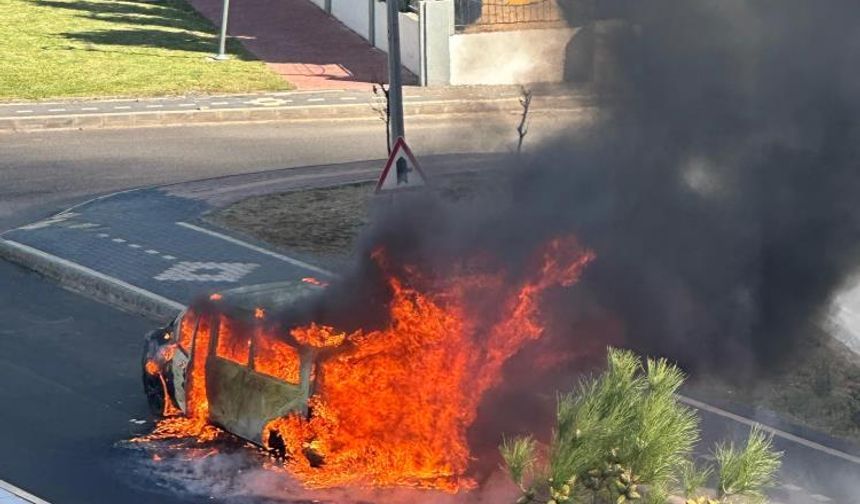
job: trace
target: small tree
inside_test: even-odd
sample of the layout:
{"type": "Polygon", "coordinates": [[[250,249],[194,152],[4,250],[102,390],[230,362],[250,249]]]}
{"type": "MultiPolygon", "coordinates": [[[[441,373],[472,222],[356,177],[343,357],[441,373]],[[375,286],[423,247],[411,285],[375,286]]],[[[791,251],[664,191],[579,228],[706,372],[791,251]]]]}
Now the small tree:
{"type": "Polygon", "coordinates": [[[525,137],[528,133],[529,124],[528,123],[531,103],[533,96],[533,92],[529,89],[523,86],[521,88],[521,96],[519,101],[522,108],[523,109],[520,122],[517,128],[518,137],[517,154],[521,153],[525,137]]]}
{"type": "MultiPolygon", "coordinates": [[[[698,418],[693,411],[678,401],[676,393],[686,377],[679,369],[664,359],[648,359],[644,362],[632,352],[610,348],[606,369],[601,375],[582,381],[576,391],[559,397],[555,427],[545,462],[538,464],[536,444],[531,436],[503,440],[500,451],[510,476],[523,492],[518,503],[536,503],[559,504],[569,502],[606,503],[621,504],[642,499],[654,503],[665,502],[671,490],[681,485],[691,502],[709,502],[694,495],[710,476],[711,468],[699,468],[691,463],[692,450],[699,438],[698,418]]],[[[733,495],[759,496],[779,466],[779,457],[758,430],[753,430],[746,451],[740,452],[730,445],[718,447],[716,456],[721,462],[720,476],[724,503],[733,495]]]]}

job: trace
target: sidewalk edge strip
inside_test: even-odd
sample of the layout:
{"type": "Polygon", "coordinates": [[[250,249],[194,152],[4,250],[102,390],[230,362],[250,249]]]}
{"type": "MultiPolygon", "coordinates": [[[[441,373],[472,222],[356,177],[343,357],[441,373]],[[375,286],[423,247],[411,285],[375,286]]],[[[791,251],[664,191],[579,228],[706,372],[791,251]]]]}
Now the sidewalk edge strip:
{"type": "Polygon", "coordinates": [[[51,504],[46,501],[30,493],[7,482],[3,480],[0,480],[0,489],[4,490],[20,498],[33,504],[51,504]]]}
{"type": "Polygon", "coordinates": [[[0,239],[0,255],[51,278],[72,289],[100,300],[104,300],[126,309],[132,309],[141,314],[162,316],[166,314],[180,311],[185,308],[183,304],[84,266],[24,244],[8,239],[0,239]],[[101,288],[94,289],[77,279],[82,277],[101,288]]]}
{"type": "Polygon", "coordinates": [[[775,436],[823,453],[839,458],[852,463],[860,465],[860,457],[854,456],[849,454],[806,439],[798,436],[744,417],[688,397],[679,394],[677,396],[680,401],[688,405],[737,422],[751,427],[756,426],[769,433],[775,436]]]}
{"type": "Polygon", "coordinates": [[[280,260],[305,269],[331,277],[337,276],[332,272],[305,262],[243,241],[236,238],[185,222],[176,222],[177,225],[191,230],[206,234],[210,236],[224,240],[234,244],[280,260]]]}

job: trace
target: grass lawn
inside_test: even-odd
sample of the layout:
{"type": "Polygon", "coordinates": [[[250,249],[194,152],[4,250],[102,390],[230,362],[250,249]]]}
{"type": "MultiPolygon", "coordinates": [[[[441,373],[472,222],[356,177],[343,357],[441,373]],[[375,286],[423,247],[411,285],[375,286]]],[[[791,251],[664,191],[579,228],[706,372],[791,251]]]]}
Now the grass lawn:
{"type": "Polygon", "coordinates": [[[62,97],[141,96],[180,94],[192,92],[204,93],[286,89],[290,86],[240,47],[236,41],[229,41],[228,50],[235,58],[227,62],[213,62],[206,59],[217,50],[217,33],[214,27],[182,0],[117,1],[113,0],[0,0],[0,53],[3,59],[0,65],[0,100],[31,100],[62,97]]]}

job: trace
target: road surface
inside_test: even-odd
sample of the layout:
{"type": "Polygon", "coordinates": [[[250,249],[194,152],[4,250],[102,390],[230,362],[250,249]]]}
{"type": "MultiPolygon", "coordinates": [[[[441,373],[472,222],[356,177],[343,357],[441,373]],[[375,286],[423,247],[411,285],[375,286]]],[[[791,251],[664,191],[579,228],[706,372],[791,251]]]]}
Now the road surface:
{"type": "MultiPolygon", "coordinates": [[[[184,494],[163,494],[135,483],[126,470],[128,453],[115,445],[144,427],[135,422],[148,418],[139,383],[139,342],[151,322],[84,299],[17,267],[0,262],[0,405],[0,477],[55,504],[109,502],[192,502],[196,499],[184,494]]],[[[0,231],[35,220],[71,204],[99,194],[136,187],[281,168],[381,158],[386,154],[382,122],[353,122],[224,125],[133,130],[110,130],[0,135],[0,231]]],[[[860,480],[860,463],[826,453],[813,446],[778,437],[778,446],[786,451],[785,486],[779,492],[781,502],[852,502],[853,482],[860,480]]],[[[408,123],[409,135],[417,155],[459,152],[502,152],[514,146],[516,117],[501,116],[494,118],[450,118],[408,123]]],[[[746,429],[744,425],[720,414],[703,412],[707,439],[746,429]]],[[[535,118],[529,143],[554,135],[561,127],[554,119],[535,118]]]]}

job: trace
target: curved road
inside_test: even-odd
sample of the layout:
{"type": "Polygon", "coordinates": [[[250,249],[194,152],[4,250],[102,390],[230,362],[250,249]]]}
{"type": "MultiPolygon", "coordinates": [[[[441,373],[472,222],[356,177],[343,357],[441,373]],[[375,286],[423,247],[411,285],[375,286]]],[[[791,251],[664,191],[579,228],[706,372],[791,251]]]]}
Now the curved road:
{"type": "MultiPolygon", "coordinates": [[[[28,271],[0,261],[0,449],[0,477],[55,504],[110,502],[193,502],[191,498],[134,485],[134,477],[126,474],[113,443],[147,428],[135,421],[149,418],[139,385],[139,346],[141,336],[153,323],[72,294],[28,271]]],[[[385,150],[382,122],[359,122],[281,123],[18,134],[0,135],[0,231],[29,222],[96,195],[130,188],[266,170],[382,158],[385,150]]],[[[780,502],[851,502],[849,482],[860,481],[860,463],[826,454],[817,448],[780,438],[777,444],[787,452],[787,482],[778,495],[780,502]]],[[[514,146],[516,117],[497,116],[490,118],[449,117],[410,122],[408,130],[414,150],[420,155],[460,152],[503,152],[514,146]]],[[[707,439],[744,428],[742,424],[718,413],[704,411],[707,439]]],[[[549,117],[535,117],[531,142],[552,136],[564,125],[549,117]]]]}
{"type": "MultiPolygon", "coordinates": [[[[152,322],[83,298],[15,265],[0,261],[0,450],[0,478],[54,504],[189,502],[187,494],[181,497],[134,485],[134,477],[126,474],[113,444],[149,427],[132,422],[150,418],[139,385],[139,356],[141,336],[152,327],[152,322]]],[[[384,126],[381,121],[330,121],[104,130],[0,134],[0,232],[28,223],[95,196],[131,188],[275,169],[383,158],[386,150],[384,126]]],[[[409,122],[408,130],[413,148],[419,155],[461,152],[503,152],[514,146],[517,117],[501,116],[472,118],[450,117],[409,122]]],[[[555,119],[537,117],[533,123],[534,139],[550,135],[560,127],[555,119]]]]}

